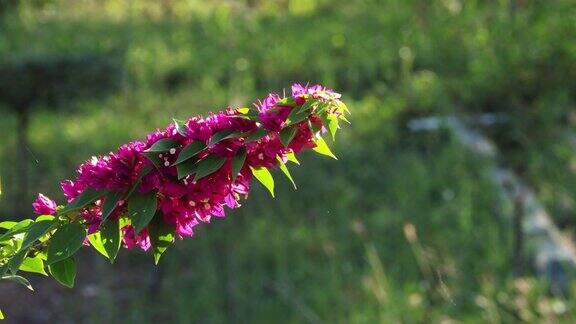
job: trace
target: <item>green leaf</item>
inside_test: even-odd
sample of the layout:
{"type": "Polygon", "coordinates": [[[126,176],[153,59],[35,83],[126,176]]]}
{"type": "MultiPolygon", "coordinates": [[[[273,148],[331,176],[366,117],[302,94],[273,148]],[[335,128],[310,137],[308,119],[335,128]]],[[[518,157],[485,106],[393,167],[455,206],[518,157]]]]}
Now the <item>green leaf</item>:
{"type": "Polygon", "coordinates": [[[6,280],[15,282],[25,286],[26,287],[30,290],[34,290],[31,285],[27,279],[21,276],[17,275],[6,275],[8,276],[3,276],[2,275],[1,280],[6,280]]]}
{"type": "Polygon", "coordinates": [[[43,215],[38,217],[36,221],[32,224],[30,226],[24,237],[22,245],[22,249],[25,249],[32,245],[35,241],[39,239],[51,230],[53,230],[57,225],[59,221],[52,216],[48,215],[43,215]]]}
{"type": "Polygon", "coordinates": [[[320,103],[315,107],[314,114],[319,115],[323,113],[330,105],[330,103],[320,103]]]}
{"type": "Polygon", "coordinates": [[[187,129],[185,125],[186,122],[181,120],[175,119],[173,119],[175,126],[177,132],[181,135],[185,137],[187,136],[187,129]]]}
{"type": "Polygon", "coordinates": [[[149,160],[153,163],[156,168],[160,168],[164,167],[164,161],[157,155],[159,155],[158,152],[143,152],[143,155],[149,160]]]}
{"type": "Polygon", "coordinates": [[[287,160],[294,163],[298,165],[300,165],[300,163],[297,159],[295,154],[293,153],[295,152],[289,152],[291,153],[287,153],[286,156],[287,160]]]}
{"type": "Polygon", "coordinates": [[[121,227],[127,225],[127,224],[120,225],[120,219],[114,219],[101,226],[99,231],[89,235],[88,239],[91,245],[100,253],[107,258],[109,258],[112,264],[119,250],[121,241],[120,230],[121,227]]]}
{"type": "Polygon", "coordinates": [[[292,107],[296,105],[296,103],[293,97],[287,97],[283,98],[278,101],[277,100],[276,106],[290,106],[292,107]]]}
{"type": "Polygon", "coordinates": [[[336,133],[339,128],[339,126],[338,117],[334,115],[329,115],[328,119],[329,121],[328,128],[332,136],[333,140],[334,142],[336,133]]]}
{"type": "Polygon", "coordinates": [[[337,160],[337,158],[332,152],[322,137],[317,137],[315,141],[315,142],[317,146],[313,148],[313,150],[320,154],[328,156],[333,158],[337,160]]]}
{"type": "Polygon", "coordinates": [[[238,108],[238,112],[242,115],[234,115],[231,117],[238,117],[254,121],[258,121],[259,119],[259,112],[250,108],[246,107],[242,108],[238,108]]]}
{"type": "Polygon", "coordinates": [[[5,319],[4,315],[1,309],[0,312],[0,320],[1,320],[5,319]]]}
{"type": "Polygon", "coordinates": [[[282,129],[279,135],[282,143],[285,147],[289,147],[288,146],[294,137],[295,137],[297,130],[295,127],[284,127],[286,128],[282,129]]]}
{"type": "Polygon", "coordinates": [[[126,195],[127,196],[123,199],[128,199],[140,184],[143,177],[147,175],[152,169],[154,168],[149,165],[148,165],[141,169],[138,175],[136,180],[126,195]]]}
{"type": "Polygon", "coordinates": [[[14,221],[2,221],[4,222],[0,222],[0,228],[8,230],[15,226],[18,222],[14,221]]]}
{"type": "Polygon", "coordinates": [[[341,115],[340,114],[338,118],[345,121],[346,123],[351,124],[351,122],[346,118],[344,114],[341,115]]]}
{"type": "Polygon", "coordinates": [[[195,160],[188,160],[184,162],[176,165],[178,178],[180,180],[196,172],[198,165],[195,160]]]}
{"type": "Polygon", "coordinates": [[[308,125],[314,135],[318,134],[321,130],[322,129],[322,125],[320,123],[320,125],[313,123],[309,120],[308,123],[308,125]]]}
{"type": "Polygon", "coordinates": [[[120,191],[112,191],[107,194],[102,209],[101,224],[104,224],[110,215],[124,195],[124,192],[120,191]]]}
{"type": "Polygon", "coordinates": [[[178,157],[174,165],[177,165],[185,161],[186,161],[195,156],[200,152],[206,148],[206,145],[202,142],[198,141],[194,141],[183,148],[178,157]]]}
{"type": "Polygon", "coordinates": [[[240,132],[236,132],[230,129],[225,129],[223,130],[218,132],[212,135],[212,136],[209,141],[208,146],[211,146],[223,140],[231,138],[235,138],[239,137],[242,133],[240,132]]]}
{"type": "Polygon", "coordinates": [[[289,126],[297,123],[302,121],[307,118],[310,114],[308,111],[301,112],[300,113],[298,109],[293,109],[290,113],[287,118],[286,126],[289,126]]]}
{"type": "Polygon", "coordinates": [[[19,270],[27,272],[36,273],[44,275],[48,275],[45,270],[44,266],[44,262],[40,256],[36,256],[31,258],[29,257],[25,258],[20,266],[19,270]]]}
{"type": "Polygon", "coordinates": [[[270,172],[267,168],[263,167],[256,168],[250,167],[251,171],[254,176],[260,183],[264,185],[266,189],[270,192],[273,198],[274,196],[274,181],[272,176],[270,172]]]}
{"type": "Polygon", "coordinates": [[[213,154],[211,154],[201,160],[196,164],[198,164],[194,181],[197,181],[215,172],[221,168],[226,161],[226,158],[221,157],[213,154]]]}
{"type": "Polygon", "coordinates": [[[96,190],[92,188],[87,187],[83,192],[65,207],[59,211],[59,214],[64,214],[74,210],[80,209],[92,203],[99,198],[108,192],[105,190],[96,190]]]}
{"type": "Polygon", "coordinates": [[[49,272],[58,282],[67,287],[72,288],[74,285],[76,274],[76,265],[74,257],[69,257],[49,265],[49,272]]]}
{"type": "Polygon", "coordinates": [[[144,151],[147,152],[164,152],[176,147],[180,146],[180,143],[170,138],[164,138],[155,142],[151,147],[144,151]]]}
{"type": "Polygon", "coordinates": [[[100,236],[102,244],[111,263],[113,263],[117,255],[121,245],[121,237],[119,221],[118,219],[113,219],[104,224],[100,228],[100,236]]]}
{"type": "Polygon", "coordinates": [[[328,129],[332,136],[332,140],[335,141],[335,136],[339,126],[338,125],[338,118],[336,115],[328,114],[322,114],[320,117],[322,121],[324,126],[328,129]]]}
{"type": "Polygon", "coordinates": [[[173,243],[175,235],[174,236],[175,229],[173,225],[168,224],[163,221],[162,215],[158,213],[150,223],[148,227],[148,230],[154,256],[155,264],[158,264],[161,256],[172,243],[173,243]]]}
{"type": "Polygon", "coordinates": [[[283,161],[278,155],[277,158],[277,159],[279,163],[279,167],[280,169],[286,176],[290,181],[295,189],[297,189],[297,187],[287,167],[283,161]]]}
{"type": "Polygon", "coordinates": [[[28,252],[28,250],[26,249],[20,251],[11,257],[9,261],[8,262],[8,269],[11,273],[16,274],[28,252]]]}
{"type": "Polygon", "coordinates": [[[47,252],[47,263],[50,264],[63,260],[71,256],[81,247],[86,236],[86,230],[83,225],[77,222],[73,222],[64,225],[57,230],[52,237],[47,252]]]}
{"type": "Polygon", "coordinates": [[[229,117],[236,118],[240,118],[249,120],[254,121],[258,121],[259,119],[259,113],[256,111],[249,111],[245,113],[240,112],[242,113],[239,115],[232,115],[229,117]]]}
{"type": "Polygon", "coordinates": [[[317,101],[310,99],[309,99],[299,108],[297,112],[298,114],[306,112],[308,112],[312,105],[316,103],[317,101]]]}
{"type": "Polygon", "coordinates": [[[156,212],[157,206],[157,200],[156,191],[152,191],[147,193],[136,193],[132,196],[128,202],[128,213],[131,220],[131,223],[134,227],[135,233],[139,233],[150,221],[153,217],[156,212]]]}
{"type": "Polygon", "coordinates": [[[123,215],[123,216],[119,218],[119,227],[122,228],[128,225],[131,225],[131,221],[130,218],[125,215],[123,215]]]}
{"type": "Polygon", "coordinates": [[[338,100],[336,100],[336,105],[339,112],[347,112],[348,114],[352,114],[351,113],[347,106],[342,101],[338,100]]]}
{"type": "Polygon", "coordinates": [[[242,168],[246,159],[247,153],[247,152],[245,148],[241,148],[236,154],[232,162],[232,181],[234,181],[242,168]]]}
{"type": "Polygon", "coordinates": [[[29,219],[25,219],[13,225],[8,231],[1,235],[0,236],[0,241],[3,241],[7,239],[11,239],[14,235],[22,233],[26,231],[33,222],[33,220],[29,219]]]}
{"type": "Polygon", "coordinates": [[[39,215],[35,220],[35,222],[47,221],[54,220],[55,218],[55,216],[51,215],[39,215]]]}
{"type": "Polygon", "coordinates": [[[100,231],[99,231],[88,235],[88,237],[89,243],[100,253],[107,258],[109,258],[108,254],[103,244],[100,231]]]}
{"type": "Polygon", "coordinates": [[[268,131],[264,128],[260,128],[256,130],[253,133],[246,137],[246,142],[251,142],[256,141],[262,138],[268,134],[268,131]]]}

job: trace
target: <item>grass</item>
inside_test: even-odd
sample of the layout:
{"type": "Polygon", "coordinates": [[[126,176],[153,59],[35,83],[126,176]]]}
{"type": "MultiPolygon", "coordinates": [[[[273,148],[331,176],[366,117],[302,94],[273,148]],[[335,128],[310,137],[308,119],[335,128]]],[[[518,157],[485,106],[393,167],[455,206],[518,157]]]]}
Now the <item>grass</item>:
{"type": "MultiPolygon", "coordinates": [[[[198,231],[194,239],[178,242],[155,269],[148,255],[124,252],[114,266],[85,251],[75,291],[58,290],[48,282],[29,300],[19,290],[10,295],[43,310],[52,321],[117,322],[121,321],[228,322],[456,322],[573,321],[574,301],[547,295],[546,286],[530,268],[525,278],[513,278],[511,271],[511,206],[500,198],[488,175],[493,163],[468,153],[447,131],[413,134],[406,129],[408,119],[424,115],[469,114],[488,111],[506,114],[510,121],[502,127],[485,130],[502,148],[501,162],[523,174],[556,217],[570,227],[574,193],[571,146],[563,134],[573,129],[574,85],[576,66],[576,49],[573,45],[575,8],[569,1],[523,2],[512,15],[507,2],[460,1],[354,1],[216,2],[212,4],[178,1],[163,4],[135,0],[128,8],[124,1],[82,2],[56,0],[37,5],[28,2],[4,12],[0,42],[0,54],[14,59],[32,53],[110,52],[122,59],[127,76],[120,92],[97,100],[63,103],[57,107],[35,106],[30,135],[31,175],[33,190],[58,197],[58,181],[72,176],[76,165],[94,154],[102,154],[172,120],[231,105],[240,106],[294,81],[321,81],[343,93],[353,113],[352,122],[333,145],[338,162],[308,153],[291,172],[299,187],[297,191],[278,173],[277,199],[271,199],[264,188],[256,188],[242,208],[198,231]]],[[[2,219],[29,213],[14,209],[12,202],[29,197],[15,197],[14,152],[15,117],[7,110],[2,110],[0,145],[0,171],[3,187],[0,205],[2,219]]],[[[0,295],[4,312],[24,321],[31,311],[0,295]]]]}

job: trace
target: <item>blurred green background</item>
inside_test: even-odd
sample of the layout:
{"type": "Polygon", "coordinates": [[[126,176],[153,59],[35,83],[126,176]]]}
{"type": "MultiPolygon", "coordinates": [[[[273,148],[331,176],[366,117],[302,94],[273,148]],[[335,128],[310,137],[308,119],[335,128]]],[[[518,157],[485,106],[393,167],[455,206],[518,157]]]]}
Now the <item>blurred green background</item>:
{"type": "MultiPolygon", "coordinates": [[[[576,304],[570,286],[564,295],[552,294],[529,260],[522,276],[513,276],[513,209],[490,177],[496,163],[513,170],[529,184],[567,237],[575,235],[576,159],[573,132],[576,119],[576,2],[569,0],[445,0],[423,1],[391,0],[217,0],[100,0],[0,0],[0,64],[22,66],[31,61],[50,64],[62,57],[106,56],[113,62],[112,69],[85,63],[104,78],[76,76],[57,95],[31,103],[27,147],[23,154],[17,138],[18,109],[6,99],[12,95],[30,96],[26,83],[41,80],[40,74],[19,84],[22,75],[7,68],[0,76],[4,97],[0,97],[0,219],[29,216],[34,195],[40,191],[63,202],[58,186],[60,180],[74,176],[76,166],[94,154],[101,154],[179,118],[249,103],[271,91],[281,91],[294,82],[320,82],[340,92],[354,115],[333,146],[339,162],[306,153],[292,173],[299,187],[296,192],[280,175],[276,200],[256,186],[242,208],[198,230],[194,238],[177,242],[154,268],[150,255],[122,250],[119,262],[112,266],[89,249],[83,252],[75,290],[66,289],[40,277],[33,277],[34,293],[6,284],[0,290],[0,303],[10,323],[145,323],[160,322],[189,323],[381,323],[576,322],[576,304]],[[406,126],[411,119],[432,116],[476,116],[482,113],[498,113],[506,121],[482,129],[501,149],[496,161],[470,153],[448,129],[412,133],[406,126]],[[22,196],[18,174],[26,166],[28,193],[22,196]],[[72,97],[79,87],[88,87],[90,96],[72,97]]],[[[75,71],[59,65],[55,71],[75,71]]]]}

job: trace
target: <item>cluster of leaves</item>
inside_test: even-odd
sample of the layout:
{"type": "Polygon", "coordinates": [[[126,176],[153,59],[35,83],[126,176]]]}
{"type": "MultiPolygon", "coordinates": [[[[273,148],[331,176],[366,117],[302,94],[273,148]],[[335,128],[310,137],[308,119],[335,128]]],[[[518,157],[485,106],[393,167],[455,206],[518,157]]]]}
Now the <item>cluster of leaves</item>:
{"type": "MultiPolygon", "coordinates": [[[[0,279],[19,283],[32,290],[30,282],[19,273],[30,272],[53,277],[64,286],[73,287],[76,275],[76,264],[75,255],[83,245],[90,245],[113,263],[122,245],[122,228],[130,224],[137,233],[147,227],[156,265],[162,254],[175,239],[174,226],[164,222],[158,211],[158,191],[143,193],[136,190],[144,176],[154,169],[162,167],[162,161],[158,160],[158,154],[176,149],[179,153],[176,162],[178,181],[194,174],[194,182],[212,174],[223,166],[227,159],[210,153],[199,159],[202,152],[208,153],[208,147],[226,139],[241,138],[247,143],[258,140],[272,133],[259,123],[260,127],[253,131],[243,133],[225,130],[213,134],[207,144],[195,141],[185,146],[169,138],[159,140],[143,153],[154,165],[143,168],[138,177],[128,189],[123,191],[97,190],[89,187],[67,205],[58,207],[54,215],[42,215],[34,219],[0,222],[0,229],[5,230],[0,236],[0,279]],[[103,202],[101,206],[101,221],[97,231],[89,234],[88,225],[81,215],[83,209],[93,207],[97,201],[103,202]],[[127,212],[116,218],[110,216],[122,200],[127,202],[127,212]]],[[[347,122],[345,115],[349,112],[345,104],[337,99],[316,98],[306,94],[306,103],[299,105],[291,98],[281,99],[278,104],[292,109],[278,134],[283,145],[287,148],[297,133],[296,124],[306,123],[314,133],[315,152],[337,159],[321,135],[328,132],[334,142],[340,119],[347,122]],[[322,125],[315,124],[309,119],[313,116],[322,119],[322,125]]],[[[274,179],[268,167],[250,167],[252,174],[274,197],[274,179]]],[[[232,159],[232,171],[231,176],[233,181],[245,165],[247,153],[245,148],[241,148],[232,159]]],[[[258,110],[254,108],[239,108],[237,117],[255,121],[259,120],[258,110]]],[[[296,189],[296,184],[282,158],[277,155],[278,167],[296,189]]],[[[186,129],[184,121],[174,120],[176,130],[184,136],[186,129]]],[[[299,164],[293,151],[287,154],[287,161],[299,164]]]]}

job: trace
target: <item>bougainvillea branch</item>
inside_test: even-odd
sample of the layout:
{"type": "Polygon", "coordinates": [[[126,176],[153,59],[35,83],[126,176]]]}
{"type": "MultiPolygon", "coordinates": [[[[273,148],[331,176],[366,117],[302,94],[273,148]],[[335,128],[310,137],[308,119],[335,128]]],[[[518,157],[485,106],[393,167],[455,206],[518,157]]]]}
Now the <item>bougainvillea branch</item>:
{"type": "Polygon", "coordinates": [[[1,222],[0,227],[5,230],[0,236],[0,270],[3,279],[19,282],[31,288],[27,280],[19,275],[19,271],[51,274],[59,283],[73,287],[76,269],[74,254],[83,246],[91,246],[113,262],[122,246],[128,249],[137,247],[145,251],[151,251],[157,264],[161,255],[176,238],[192,237],[196,227],[210,223],[212,217],[225,217],[225,208],[238,208],[242,198],[247,198],[252,178],[260,182],[274,195],[274,180],[269,170],[279,168],[295,186],[286,164],[290,162],[299,164],[296,155],[306,148],[335,158],[322,136],[328,133],[333,140],[339,126],[339,121],[346,121],[347,107],[340,100],[340,95],[319,85],[309,86],[293,84],[291,96],[269,95],[250,108],[230,109],[203,117],[193,117],[185,121],[175,120],[166,129],[153,131],[144,141],[135,141],[121,146],[117,151],[93,158],[79,166],[77,178],[61,182],[62,191],[68,202],[66,206],[57,206],[56,202],[40,193],[32,208],[39,216],[34,220],[28,219],[18,222],[1,222]]]}

